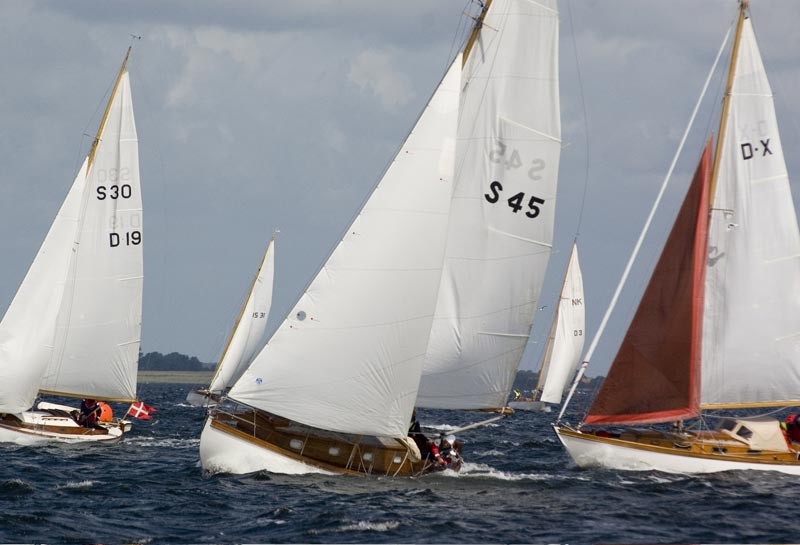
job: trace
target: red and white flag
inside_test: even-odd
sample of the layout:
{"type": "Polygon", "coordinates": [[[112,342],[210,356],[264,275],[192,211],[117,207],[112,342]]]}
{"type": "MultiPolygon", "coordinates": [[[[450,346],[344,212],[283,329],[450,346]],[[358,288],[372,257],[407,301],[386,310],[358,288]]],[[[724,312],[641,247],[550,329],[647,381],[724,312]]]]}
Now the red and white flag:
{"type": "Polygon", "coordinates": [[[126,414],[139,419],[151,419],[151,414],[158,411],[156,409],[147,405],[143,401],[139,401],[132,404],[126,414]]]}

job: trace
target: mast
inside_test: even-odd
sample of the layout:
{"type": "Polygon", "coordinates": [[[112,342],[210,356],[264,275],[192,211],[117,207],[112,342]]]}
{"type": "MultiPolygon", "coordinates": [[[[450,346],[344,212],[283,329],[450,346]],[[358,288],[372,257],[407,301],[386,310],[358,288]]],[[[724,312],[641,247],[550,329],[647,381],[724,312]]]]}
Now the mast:
{"type": "Polygon", "coordinates": [[[477,40],[481,29],[483,26],[485,17],[492,2],[492,0],[486,0],[482,5],[481,13],[476,17],[474,19],[475,23],[471,34],[464,48],[462,63],[462,67],[465,66],[468,58],[473,46],[477,40]]]}
{"type": "Polygon", "coordinates": [[[726,90],[724,95],[717,141],[714,156],[710,185],[709,208],[713,206],[714,197],[718,178],[722,147],[725,135],[725,129],[729,112],[736,65],[742,33],[743,23],[745,19],[745,11],[749,5],[749,0],[741,0],[739,16],[731,54],[726,90]]]}
{"type": "Polygon", "coordinates": [[[91,169],[94,159],[98,144],[101,138],[102,133],[105,127],[106,123],[112,104],[114,98],[122,77],[126,69],[127,63],[133,46],[129,46],[118,74],[113,88],[95,137],[88,157],[87,168],[87,172],[91,169]]]}

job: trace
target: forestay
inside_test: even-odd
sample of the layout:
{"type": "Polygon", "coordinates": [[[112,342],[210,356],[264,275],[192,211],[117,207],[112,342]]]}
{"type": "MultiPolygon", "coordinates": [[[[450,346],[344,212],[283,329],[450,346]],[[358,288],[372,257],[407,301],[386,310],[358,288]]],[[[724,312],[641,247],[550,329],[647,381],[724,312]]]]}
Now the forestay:
{"type": "Polygon", "coordinates": [[[221,358],[214,377],[209,387],[210,392],[222,392],[239,378],[251,361],[253,357],[264,341],[264,335],[272,300],[274,273],[274,237],[270,242],[262,260],[260,267],[225,350],[221,358]]]}
{"type": "Polygon", "coordinates": [[[504,405],[529,335],[551,249],[556,201],[556,187],[561,143],[558,73],[558,14],[555,0],[493,0],[464,66],[456,159],[456,185],[450,211],[446,255],[434,321],[417,404],[423,407],[459,409],[496,408],[504,405]]]}
{"type": "Polygon", "coordinates": [[[543,385],[541,400],[549,403],[560,404],[566,385],[574,375],[581,356],[584,344],[585,312],[583,284],[577,249],[574,243],[559,300],[553,334],[540,373],[540,381],[543,385]]]}
{"type": "Polygon", "coordinates": [[[459,57],[451,67],[394,160],[345,235],[283,323],[230,392],[230,398],[317,428],[341,432],[378,436],[405,437],[415,401],[420,373],[434,310],[443,257],[448,212],[451,195],[461,62],[459,57]]]}
{"type": "Polygon", "coordinates": [[[123,71],[110,104],[107,117],[99,132],[93,160],[89,165],[73,256],[65,282],[64,296],[58,314],[53,357],[41,386],[42,390],[76,396],[129,401],[135,400],[141,321],[143,272],[142,251],[142,207],[138,160],[138,145],[128,73],[123,71]]]}
{"type": "Polygon", "coordinates": [[[720,166],[711,214],[706,281],[701,400],[703,405],[780,404],[800,401],[800,237],[770,88],[750,20],[744,23],[734,75],[730,108],[719,158],[720,166]]]}

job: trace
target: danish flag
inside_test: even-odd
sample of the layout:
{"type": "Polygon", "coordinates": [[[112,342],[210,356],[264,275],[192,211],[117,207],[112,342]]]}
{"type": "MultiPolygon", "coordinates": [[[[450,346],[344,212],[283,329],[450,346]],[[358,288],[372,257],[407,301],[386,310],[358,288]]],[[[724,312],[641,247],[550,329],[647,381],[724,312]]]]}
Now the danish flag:
{"type": "Polygon", "coordinates": [[[143,401],[139,401],[132,404],[126,414],[139,419],[151,419],[151,413],[157,412],[157,409],[154,408],[147,405],[143,401]]]}

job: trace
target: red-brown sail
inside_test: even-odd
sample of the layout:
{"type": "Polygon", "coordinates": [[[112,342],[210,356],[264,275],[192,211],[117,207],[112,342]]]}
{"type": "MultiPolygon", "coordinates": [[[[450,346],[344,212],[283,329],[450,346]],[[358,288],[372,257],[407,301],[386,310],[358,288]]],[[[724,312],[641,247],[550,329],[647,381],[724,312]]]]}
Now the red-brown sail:
{"type": "Polygon", "coordinates": [[[623,424],[667,422],[699,415],[699,376],[701,349],[703,292],[708,222],[708,193],[712,139],[709,139],[691,184],[643,297],[610,370],[585,420],[585,424],[623,424]]]}

